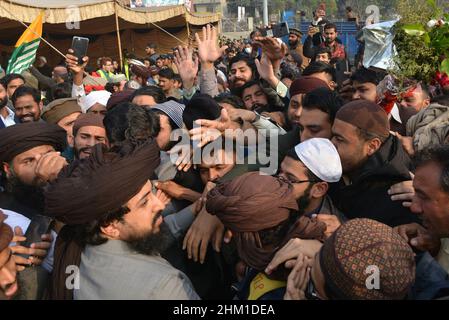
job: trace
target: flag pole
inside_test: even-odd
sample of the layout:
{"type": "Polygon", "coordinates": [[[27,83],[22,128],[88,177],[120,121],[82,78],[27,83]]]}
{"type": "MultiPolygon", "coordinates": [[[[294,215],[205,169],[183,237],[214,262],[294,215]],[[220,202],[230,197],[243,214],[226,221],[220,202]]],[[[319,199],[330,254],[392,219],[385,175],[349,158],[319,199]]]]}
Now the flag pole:
{"type": "Polygon", "coordinates": [[[118,45],[120,64],[121,68],[124,68],[123,61],[122,53],[121,40],[119,28],[119,24],[117,10],[117,2],[116,0],[114,6],[115,16],[116,28],[118,45]]]}
{"type": "Polygon", "coordinates": [[[35,30],[28,29],[30,27],[21,21],[13,14],[7,9],[1,5],[0,6],[1,8],[7,12],[13,17],[21,24],[24,26],[30,31],[35,35],[37,36],[44,42],[48,45],[65,59],[66,59],[66,56],[60,51],[50,43],[41,36],[34,31],[35,30]]]}

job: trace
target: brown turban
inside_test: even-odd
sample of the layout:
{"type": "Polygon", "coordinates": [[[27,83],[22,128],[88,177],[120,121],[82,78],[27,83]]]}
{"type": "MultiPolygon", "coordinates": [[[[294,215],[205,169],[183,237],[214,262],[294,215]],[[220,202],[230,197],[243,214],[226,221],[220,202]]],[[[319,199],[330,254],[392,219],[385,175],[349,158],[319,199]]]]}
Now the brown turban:
{"type": "Polygon", "coordinates": [[[292,97],[298,94],[306,94],[316,89],[321,88],[329,88],[327,84],[323,80],[310,76],[304,76],[299,78],[294,81],[293,82],[290,87],[290,97],[292,97]]]}
{"type": "Polygon", "coordinates": [[[45,214],[55,218],[67,224],[83,224],[100,218],[110,212],[117,211],[133,197],[153,175],[154,170],[160,164],[159,151],[156,143],[152,141],[135,148],[129,145],[124,145],[120,152],[106,152],[104,144],[98,144],[93,148],[93,152],[89,158],[75,162],[63,170],[55,181],[48,186],[45,191],[45,214]]]}
{"type": "Polygon", "coordinates": [[[93,126],[103,128],[105,128],[103,122],[104,116],[99,114],[89,113],[85,113],[87,114],[82,114],[78,117],[73,126],[73,136],[76,136],[79,129],[86,126],[93,126]]]}
{"type": "Polygon", "coordinates": [[[341,226],[324,244],[320,253],[320,265],[325,278],[327,292],[331,299],[355,299],[382,300],[403,299],[414,282],[415,276],[415,264],[413,251],[404,239],[389,226],[370,219],[353,219],[341,226]],[[380,280],[380,289],[368,289],[366,285],[367,278],[371,275],[370,266],[374,266],[378,268],[380,280]]]}
{"type": "Polygon", "coordinates": [[[104,144],[98,144],[93,148],[93,152],[89,158],[74,162],[60,173],[57,179],[45,188],[44,192],[45,198],[45,215],[53,217],[66,224],[58,235],[55,247],[55,263],[48,295],[48,299],[73,299],[73,290],[68,289],[65,285],[67,275],[65,271],[68,265],[79,265],[85,239],[79,234],[83,234],[83,225],[103,217],[107,214],[118,210],[137,194],[147,181],[153,176],[153,172],[160,162],[160,152],[155,141],[150,141],[136,147],[125,143],[118,152],[106,152],[104,144]]]}
{"type": "MultiPolygon", "coordinates": [[[[8,247],[13,238],[13,232],[11,228],[5,223],[3,222],[6,220],[7,216],[0,209],[0,252],[1,252],[6,248],[8,247]]],[[[0,268],[2,267],[1,265],[0,268]]]]}
{"type": "Polygon", "coordinates": [[[44,108],[43,112],[42,117],[46,122],[56,124],[63,118],[67,116],[77,112],[81,113],[82,112],[81,108],[78,104],[76,98],[66,98],[64,99],[58,99],[51,102],[46,106],[44,108]]]}
{"type": "Polygon", "coordinates": [[[45,145],[51,145],[58,151],[63,151],[66,147],[67,140],[66,135],[66,131],[57,125],[43,122],[33,122],[27,123],[17,124],[6,128],[0,129],[0,162],[10,162],[16,156],[35,147],[45,145]]]}
{"type": "Polygon", "coordinates": [[[271,244],[269,248],[264,248],[261,242],[259,231],[275,227],[287,221],[298,209],[297,202],[293,195],[292,185],[283,178],[264,175],[255,172],[245,174],[234,179],[220,184],[209,192],[207,196],[206,209],[209,213],[216,215],[226,227],[232,230],[239,255],[245,263],[256,270],[263,271],[271,260],[277,250],[291,238],[298,237],[305,239],[322,239],[326,226],[320,222],[313,222],[306,217],[302,217],[293,222],[289,231],[280,242],[271,244]]]}
{"type": "Polygon", "coordinates": [[[367,100],[356,100],[346,104],[341,108],[339,110],[336,115],[336,119],[346,122],[360,129],[366,130],[367,132],[378,135],[385,138],[389,136],[390,127],[387,113],[379,106],[375,103],[367,100]]]}

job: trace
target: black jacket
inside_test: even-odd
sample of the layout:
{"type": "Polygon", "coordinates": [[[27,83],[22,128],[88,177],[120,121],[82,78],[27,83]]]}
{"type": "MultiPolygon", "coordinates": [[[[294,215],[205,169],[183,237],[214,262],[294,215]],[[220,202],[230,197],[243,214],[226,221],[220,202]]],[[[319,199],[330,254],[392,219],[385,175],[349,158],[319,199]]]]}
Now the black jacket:
{"type": "Polygon", "coordinates": [[[407,208],[403,207],[402,201],[392,201],[387,192],[390,187],[397,183],[411,179],[409,172],[411,169],[411,162],[409,157],[403,149],[401,144],[397,138],[391,135],[388,139],[374,155],[370,157],[363,166],[351,175],[352,181],[351,185],[345,185],[343,181],[332,185],[330,191],[330,195],[337,208],[341,210],[348,219],[359,218],[368,218],[379,221],[392,227],[413,222],[419,222],[419,218],[407,208]]]}

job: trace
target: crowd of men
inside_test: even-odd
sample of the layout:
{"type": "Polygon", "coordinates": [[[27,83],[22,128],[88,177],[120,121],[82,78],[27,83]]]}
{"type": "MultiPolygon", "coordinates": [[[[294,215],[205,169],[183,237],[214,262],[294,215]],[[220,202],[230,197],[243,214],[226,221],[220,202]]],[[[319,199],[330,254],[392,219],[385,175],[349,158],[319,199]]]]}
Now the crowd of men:
{"type": "Polygon", "coordinates": [[[318,10],[304,42],[300,31],[291,28],[288,43],[253,32],[246,41],[233,41],[219,37],[215,28],[207,25],[196,37],[195,48],[179,46],[172,54],[162,54],[155,43],[148,43],[143,60],[129,53],[125,65],[105,56],[95,62],[86,57],[79,61],[70,49],[63,64],[51,68],[42,56],[25,74],[9,74],[0,79],[0,161],[1,165],[0,220],[0,299],[179,299],[302,300],[377,299],[428,300],[449,298],[449,87],[441,87],[437,94],[424,83],[417,83],[389,109],[383,107],[377,88],[386,73],[356,65],[348,69],[348,57],[335,25],[325,19],[325,13],[318,10]],[[275,165],[269,168],[260,157],[261,150],[275,165]]]}

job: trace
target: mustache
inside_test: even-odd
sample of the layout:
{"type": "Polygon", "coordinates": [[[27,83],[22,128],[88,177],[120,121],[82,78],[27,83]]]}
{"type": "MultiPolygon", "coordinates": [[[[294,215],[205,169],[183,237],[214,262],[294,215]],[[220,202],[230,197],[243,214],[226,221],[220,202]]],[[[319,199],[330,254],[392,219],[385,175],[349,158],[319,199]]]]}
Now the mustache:
{"type": "Polygon", "coordinates": [[[158,219],[162,216],[162,210],[158,212],[154,217],[152,223],[152,228],[154,228],[158,219]]]}
{"type": "Polygon", "coordinates": [[[22,115],[18,118],[22,119],[27,117],[31,117],[34,118],[34,114],[30,113],[22,115]]]}
{"type": "Polygon", "coordinates": [[[84,147],[80,149],[79,148],[79,153],[89,151],[91,150],[91,147],[84,147]]]}
{"type": "Polygon", "coordinates": [[[8,100],[7,95],[5,98],[0,100],[0,109],[4,107],[6,104],[7,106],[8,100]]]}

